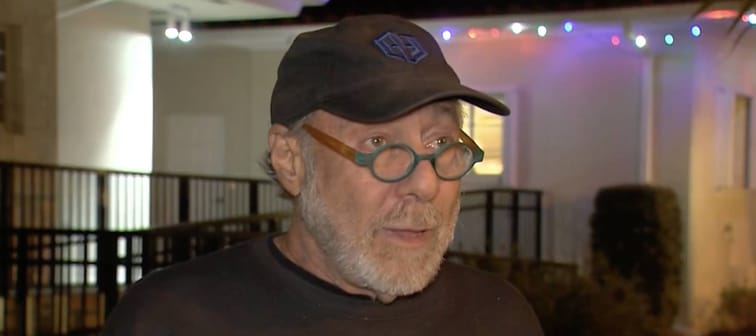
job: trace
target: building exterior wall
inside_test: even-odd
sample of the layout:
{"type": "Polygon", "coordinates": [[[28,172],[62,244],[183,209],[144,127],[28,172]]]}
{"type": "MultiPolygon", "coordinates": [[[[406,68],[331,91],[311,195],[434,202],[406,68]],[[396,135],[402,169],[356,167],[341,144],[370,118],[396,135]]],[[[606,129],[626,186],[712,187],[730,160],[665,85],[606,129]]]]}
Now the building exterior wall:
{"type": "Polygon", "coordinates": [[[152,166],[153,103],[152,76],[152,45],[150,33],[150,13],[148,9],[118,2],[111,2],[61,18],[58,22],[58,164],[135,171],[150,171],[152,166]]]}
{"type": "Polygon", "coordinates": [[[243,176],[264,178],[265,174],[258,164],[267,145],[267,129],[269,125],[268,107],[273,83],[275,79],[275,69],[282,55],[282,51],[252,53],[246,49],[230,47],[197,47],[171,43],[158,43],[155,48],[154,62],[155,68],[154,82],[155,88],[155,170],[186,173],[243,176]],[[191,142],[199,135],[192,131],[193,124],[202,129],[203,120],[211,120],[224,130],[212,148],[182,145],[191,142]],[[183,129],[170,130],[175,120],[184,120],[190,126],[183,129]],[[198,164],[191,164],[190,158],[196,158],[198,164]],[[215,161],[210,166],[200,162],[215,161]],[[178,142],[170,137],[184,138],[178,142]]]}
{"type": "Polygon", "coordinates": [[[0,25],[9,29],[15,50],[8,55],[10,79],[9,97],[13,102],[12,108],[0,123],[0,160],[8,160],[47,163],[54,163],[56,159],[57,128],[56,71],[56,48],[57,40],[56,1],[52,0],[29,1],[25,0],[0,0],[0,25]]]}
{"type": "MultiPolygon", "coordinates": [[[[735,185],[731,169],[735,169],[728,160],[727,152],[732,150],[729,142],[733,127],[743,126],[735,124],[732,116],[735,93],[756,98],[756,59],[754,55],[756,36],[749,35],[733,50],[731,36],[726,35],[723,27],[712,27],[711,32],[697,47],[694,68],[692,119],[690,152],[688,253],[689,281],[688,293],[690,324],[699,329],[704,329],[711,325],[721,291],[730,286],[756,286],[756,219],[754,211],[756,204],[753,179],[750,186],[735,185]]],[[[751,168],[756,144],[752,133],[750,142],[751,168]]],[[[752,121],[750,127],[752,132],[756,129],[752,121]]],[[[751,113],[755,113],[752,104],[751,113]]]]}

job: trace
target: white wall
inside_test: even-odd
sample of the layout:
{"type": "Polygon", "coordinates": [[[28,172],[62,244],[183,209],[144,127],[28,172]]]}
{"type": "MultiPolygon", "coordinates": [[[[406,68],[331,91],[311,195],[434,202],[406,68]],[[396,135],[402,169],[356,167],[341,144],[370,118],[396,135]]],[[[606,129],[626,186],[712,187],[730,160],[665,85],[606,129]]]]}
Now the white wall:
{"type": "MultiPolygon", "coordinates": [[[[722,289],[732,285],[756,285],[756,212],[756,193],[752,187],[748,189],[733,186],[723,185],[720,179],[728,165],[722,161],[721,151],[725,149],[718,145],[716,140],[728,135],[728,129],[723,126],[722,120],[731,121],[732,105],[722,104],[722,100],[734,99],[735,92],[756,98],[756,57],[754,57],[756,38],[753,34],[748,35],[733,52],[731,42],[725,38],[721,28],[717,33],[711,32],[698,47],[695,62],[695,78],[693,96],[690,167],[690,203],[688,241],[689,280],[688,295],[690,302],[689,320],[697,329],[709,326],[722,289]]],[[[752,138],[751,156],[756,144],[752,138]]]]}
{"type": "Polygon", "coordinates": [[[152,52],[150,32],[150,12],[146,9],[121,3],[110,3],[59,19],[58,31],[58,164],[135,171],[150,171],[152,167],[152,52]]]}
{"type": "Polygon", "coordinates": [[[267,52],[263,51],[253,53],[246,49],[227,47],[206,47],[160,42],[155,44],[155,170],[173,172],[254,177],[266,177],[258,163],[267,144],[267,129],[269,125],[269,108],[270,94],[275,77],[275,70],[282,55],[282,51],[267,52]],[[185,145],[191,142],[197,130],[202,128],[203,118],[222,125],[223,133],[214,148],[185,145]],[[197,128],[189,127],[183,130],[172,125],[172,120],[196,121],[197,128]],[[222,160],[207,166],[201,162],[222,160]],[[170,139],[169,134],[183,139],[170,139]]]}
{"type": "Polygon", "coordinates": [[[681,291],[681,310],[678,314],[680,322],[684,325],[688,325],[689,306],[688,289],[690,282],[689,274],[691,269],[691,261],[686,251],[692,248],[687,240],[690,228],[688,219],[690,210],[689,201],[690,162],[691,152],[691,135],[694,93],[693,88],[694,57],[692,51],[684,50],[683,52],[658,55],[654,57],[655,67],[655,95],[653,124],[652,169],[653,183],[670,187],[675,191],[680,208],[683,225],[682,229],[684,273],[681,291]]]}
{"type": "Polygon", "coordinates": [[[639,118],[641,87],[641,55],[615,49],[590,37],[577,35],[542,39],[532,36],[519,36],[513,39],[493,41],[472,41],[444,44],[443,49],[450,63],[458,72],[463,82],[473,87],[494,91],[498,88],[514,88],[519,94],[519,109],[512,112],[518,115],[518,163],[519,187],[544,190],[546,194],[544,245],[544,256],[552,260],[583,263],[588,253],[589,223],[593,198],[601,186],[639,181],[639,118]]]}

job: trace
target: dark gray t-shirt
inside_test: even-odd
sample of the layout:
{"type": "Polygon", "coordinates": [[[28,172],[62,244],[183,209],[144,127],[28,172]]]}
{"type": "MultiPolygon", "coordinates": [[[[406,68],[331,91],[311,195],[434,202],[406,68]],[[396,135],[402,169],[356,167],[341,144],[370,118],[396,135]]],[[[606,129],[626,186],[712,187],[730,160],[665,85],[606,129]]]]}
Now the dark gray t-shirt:
{"type": "Polygon", "coordinates": [[[130,288],[109,317],[104,335],[431,335],[501,335],[540,336],[542,332],[537,319],[528,303],[511,285],[493,275],[445,261],[436,279],[423,291],[414,295],[400,298],[387,305],[363,296],[351,295],[328,283],[317,278],[284,257],[269,237],[248,242],[151,273],[130,288]]]}

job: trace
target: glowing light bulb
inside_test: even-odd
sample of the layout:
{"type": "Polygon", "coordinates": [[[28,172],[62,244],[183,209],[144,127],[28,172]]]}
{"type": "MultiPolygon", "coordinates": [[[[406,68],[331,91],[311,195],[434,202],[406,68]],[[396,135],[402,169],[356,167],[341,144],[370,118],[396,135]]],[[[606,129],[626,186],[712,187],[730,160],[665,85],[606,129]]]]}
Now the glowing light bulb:
{"type": "Polygon", "coordinates": [[[666,45],[670,45],[671,46],[674,42],[674,37],[673,35],[668,33],[664,37],[664,41],[666,45]]]}
{"type": "Polygon", "coordinates": [[[647,41],[644,35],[639,35],[635,37],[635,44],[638,48],[642,48],[646,46],[647,45],[647,41]]]}
{"type": "Polygon", "coordinates": [[[756,25],[756,13],[752,13],[747,17],[748,19],[748,23],[750,23],[752,25],[756,25]]]}
{"type": "Polygon", "coordinates": [[[469,38],[473,39],[477,38],[477,32],[471,29],[469,29],[467,34],[469,38]]]}
{"type": "Polygon", "coordinates": [[[170,39],[174,39],[178,37],[179,36],[179,32],[177,28],[173,27],[169,27],[167,28],[166,28],[164,33],[167,38],[170,39]]]}
{"type": "Polygon", "coordinates": [[[514,34],[520,34],[524,29],[524,25],[518,22],[514,22],[510,27],[510,28],[514,34]]]}
{"type": "Polygon", "coordinates": [[[544,26],[542,25],[537,28],[537,35],[541,37],[544,37],[547,33],[547,28],[544,26]]]}
{"type": "Polygon", "coordinates": [[[574,28],[574,24],[570,21],[568,21],[563,24],[563,28],[565,32],[572,32],[574,28]]]}
{"type": "Polygon", "coordinates": [[[443,40],[448,41],[451,39],[452,35],[451,31],[447,30],[445,30],[442,32],[442,36],[443,40]]]}
{"type": "Polygon", "coordinates": [[[702,32],[701,27],[697,25],[693,25],[690,30],[692,36],[697,37],[701,36],[702,32]]]}
{"type": "Polygon", "coordinates": [[[182,30],[178,35],[179,40],[180,40],[183,42],[190,42],[193,38],[191,31],[186,30],[182,30]]]}
{"type": "Polygon", "coordinates": [[[611,44],[616,47],[617,46],[619,46],[621,42],[621,40],[617,35],[613,35],[610,40],[611,44]]]}

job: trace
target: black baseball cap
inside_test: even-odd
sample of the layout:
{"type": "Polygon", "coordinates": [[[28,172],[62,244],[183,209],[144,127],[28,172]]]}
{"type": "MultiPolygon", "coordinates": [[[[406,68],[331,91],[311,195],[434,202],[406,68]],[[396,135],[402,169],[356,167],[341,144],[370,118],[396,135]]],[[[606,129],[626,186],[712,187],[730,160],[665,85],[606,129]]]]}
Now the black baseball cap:
{"type": "Polygon", "coordinates": [[[288,125],[316,110],[321,109],[350,120],[367,123],[388,121],[435,101],[449,99],[461,99],[495,114],[509,115],[509,108],[495,98],[462,85],[457,75],[446,61],[437,42],[431,34],[417,25],[400,17],[388,15],[365,15],[345,18],[332,26],[298,35],[283,57],[278,69],[278,76],[271,98],[271,123],[288,125]]]}

